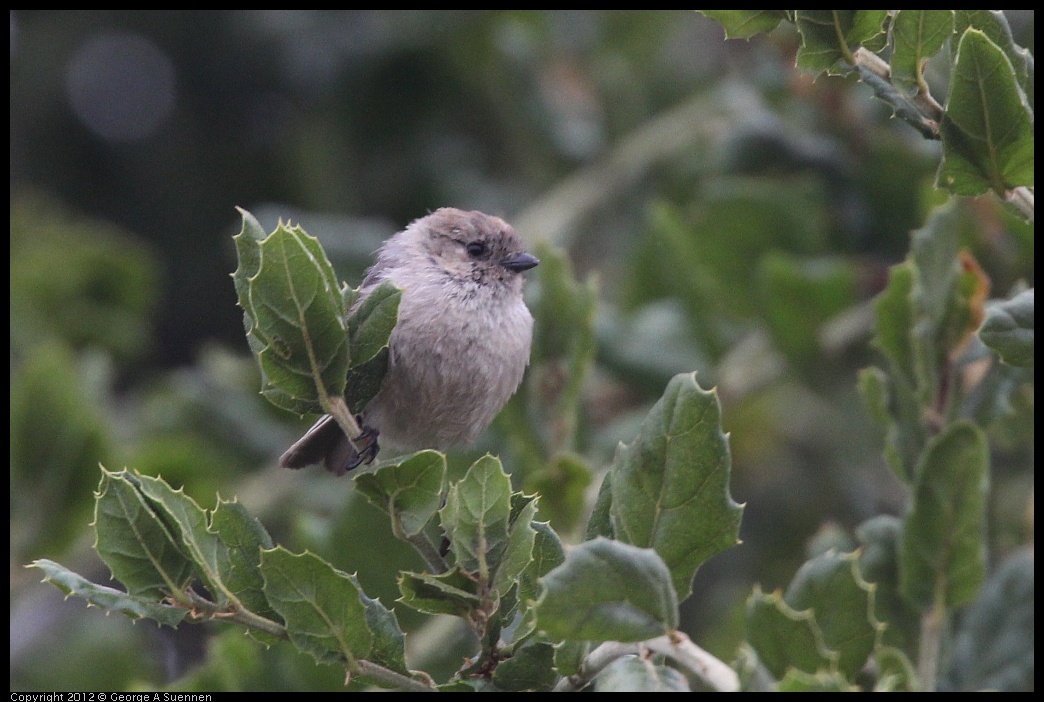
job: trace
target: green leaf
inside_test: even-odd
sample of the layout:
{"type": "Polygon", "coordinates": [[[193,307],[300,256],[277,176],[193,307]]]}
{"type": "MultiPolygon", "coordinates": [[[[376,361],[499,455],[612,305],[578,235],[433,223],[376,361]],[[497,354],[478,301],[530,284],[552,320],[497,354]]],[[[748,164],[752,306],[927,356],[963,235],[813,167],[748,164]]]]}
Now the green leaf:
{"type": "Polygon", "coordinates": [[[789,669],[795,669],[810,673],[835,667],[840,654],[827,649],[823,641],[823,637],[811,610],[797,611],[787,605],[780,593],[765,594],[756,586],[747,602],[746,615],[747,640],[757,653],[758,659],[775,678],[782,679],[789,669]]]}
{"type": "Polygon", "coordinates": [[[564,563],[548,573],[543,580],[544,590],[536,605],[538,627],[554,640],[639,641],[655,637],[676,628],[678,624],[678,602],[669,570],[655,551],[597,537],[567,551],[564,563]]]}
{"type": "Polygon", "coordinates": [[[357,367],[371,360],[383,349],[388,347],[391,334],[398,318],[398,311],[403,291],[388,281],[384,281],[365,296],[350,313],[347,320],[351,366],[357,367]]]}
{"type": "Polygon", "coordinates": [[[390,337],[398,318],[398,309],[401,299],[401,290],[386,280],[370,292],[359,302],[359,291],[345,287],[342,291],[344,307],[350,311],[347,321],[349,339],[350,363],[346,381],[346,402],[353,413],[360,413],[379,391],[388,367],[390,337]]]}
{"type": "Polygon", "coordinates": [[[149,598],[133,596],[119,590],[99,585],[89,581],[59,564],[46,559],[35,560],[31,565],[44,571],[46,575],[44,581],[52,583],[68,596],[75,595],[84,599],[90,604],[109,612],[123,613],[133,619],[145,618],[154,620],[159,624],[176,628],[188,613],[188,609],[166,605],[149,598]]]}
{"type": "Polygon", "coordinates": [[[796,10],[795,23],[803,41],[797,55],[797,66],[818,75],[824,71],[834,74],[844,72],[838,64],[854,65],[850,55],[859,47],[865,44],[870,51],[880,48],[884,38],[883,25],[888,16],[888,10],[796,10]]]}
{"type": "Polygon", "coordinates": [[[458,568],[438,575],[403,572],[398,581],[403,603],[419,611],[431,614],[450,614],[462,616],[478,608],[481,604],[478,581],[458,568]]]}
{"type": "Polygon", "coordinates": [[[756,34],[769,32],[776,28],[780,22],[788,18],[786,10],[695,10],[710,19],[715,20],[723,26],[727,40],[737,38],[748,39],[756,34]]]}
{"type": "Polygon", "coordinates": [[[860,573],[865,580],[874,584],[874,617],[886,624],[882,637],[883,643],[905,650],[914,650],[918,634],[919,612],[903,599],[899,592],[899,547],[902,530],[902,521],[893,515],[880,515],[864,522],[857,527],[856,533],[860,546],[860,573]]]}
{"type": "Polygon", "coordinates": [[[900,586],[904,596],[924,609],[935,603],[949,608],[965,604],[973,599],[981,586],[985,575],[985,510],[988,485],[988,453],[985,439],[980,429],[968,422],[957,422],[929,441],[918,469],[912,508],[904,523],[900,555],[900,586]]]}
{"type": "Polygon", "coordinates": [[[891,37],[893,48],[890,64],[892,82],[912,95],[928,90],[923,75],[924,68],[929,58],[936,54],[950,37],[953,32],[954,14],[953,10],[897,10],[893,16],[891,26],[891,37]]]}
{"type": "Polygon", "coordinates": [[[1010,189],[1020,186],[1032,187],[1034,183],[1034,140],[1032,112],[1020,87],[1008,56],[980,30],[968,29],[961,36],[951,76],[950,91],[941,126],[944,153],[937,177],[937,184],[958,195],[978,195],[991,189],[1001,197],[1010,189]]]}
{"type": "Polygon", "coordinates": [[[987,582],[979,599],[965,612],[955,636],[949,675],[949,689],[962,691],[985,690],[1012,691],[1033,691],[1035,678],[1034,659],[1034,584],[1035,574],[1033,549],[1029,546],[1009,556],[987,582]]]}
{"type": "Polygon", "coordinates": [[[244,229],[236,239],[240,265],[233,277],[246,315],[245,324],[260,365],[265,385],[262,391],[274,404],[296,412],[321,412],[324,398],[343,395],[349,362],[347,335],[341,292],[332,268],[319,242],[301,229],[280,224],[271,235],[259,241],[256,221],[243,212],[244,229]]]}
{"type": "Polygon", "coordinates": [[[355,575],[348,575],[359,592],[359,596],[365,608],[366,623],[374,637],[372,649],[366,656],[368,660],[405,675],[410,675],[405,662],[405,644],[404,635],[398,623],[395,613],[384,606],[379,600],[368,597],[363,591],[355,575]]]}
{"type": "MultiPolygon", "coordinates": [[[[1002,49],[1014,68],[1019,85],[1026,96],[1031,110],[1034,106],[1034,63],[1032,54],[1026,49],[1017,45],[1014,41],[1010,26],[1003,11],[999,10],[956,10],[954,28],[956,36],[960,38],[969,27],[980,30],[995,44],[1002,49]]],[[[952,54],[956,56],[958,44],[955,40],[951,45],[952,54]]]]}
{"type": "Polygon", "coordinates": [[[158,599],[182,591],[194,576],[192,563],[183,550],[178,538],[142,494],[139,488],[139,479],[126,471],[112,473],[102,468],[102,477],[96,496],[94,527],[96,531],[95,549],[109,568],[113,576],[125,586],[129,594],[151,599],[158,599]]]}
{"type": "Polygon", "coordinates": [[[619,446],[610,473],[612,496],[610,512],[616,538],[626,543],[655,549],[671,571],[674,590],[684,599],[691,593],[691,582],[698,567],[712,556],[737,543],[742,507],[733,501],[729,492],[731,461],[727,437],[720,427],[720,407],[715,390],[705,391],[697,384],[694,373],[675,376],[647,416],[634,443],[619,446]]]}
{"type": "Polygon", "coordinates": [[[450,552],[455,556],[457,564],[467,571],[476,572],[481,582],[488,582],[507,545],[508,524],[511,508],[511,484],[498,458],[487,455],[474,462],[462,480],[451,485],[447,493],[446,504],[440,512],[441,521],[450,543],[450,552]]]}
{"type": "Polygon", "coordinates": [[[1022,367],[1032,367],[1034,358],[1034,290],[1031,288],[1020,293],[1011,299],[988,308],[986,317],[979,331],[979,335],[985,344],[996,351],[1004,362],[1010,365],[1022,367]]]}
{"type": "Polygon", "coordinates": [[[221,573],[231,569],[228,548],[215,533],[208,528],[206,512],[181,489],[175,491],[160,478],[149,476],[137,476],[137,488],[148,501],[151,508],[168,526],[184,552],[191,560],[217,604],[223,608],[234,595],[221,578],[221,573]]]}
{"type": "Polygon", "coordinates": [[[219,575],[226,588],[237,597],[245,608],[266,618],[281,621],[269,604],[263,592],[264,580],[260,569],[261,551],[274,548],[271,537],[260,522],[256,519],[237,501],[219,500],[210,517],[210,528],[227,547],[227,558],[218,561],[219,575]]]}
{"type": "Polygon", "coordinates": [[[515,492],[512,496],[512,512],[509,524],[509,531],[504,552],[496,566],[495,573],[491,583],[493,591],[503,597],[516,583],[522,574],[532,561],[536,534],[532,522],[536,515],[538,500],[515,492]]]}
{"type": "Polygon", "coordinates": [[[357,474],[355,478],[356,488],[373,504],[391,516],[393,525],[393,533],[413,536],[418,535],[440,508],[445,485],[446,467],[445,455],[435,451],[422,451],[406,458],[398,463],[380,466],[372,472],[357,474]]]}
{"type": "Polygon", "coordinates": [[[953,358],[973,331],[976,299],[981,295],[983,282],[973,270],[966,270],[957,247],[961,210],[951,204],[934,210],[925,226],[913,233],[910,254],[906,261],[892,268],[888,285],[876,301],[875,344],[888,360],[888,372],[867,371],[860,378],[861,390],[875,418],[886,417],[887,437],[885,455],[896,474],[904,480],[911,481],[928,435],[930,418],[946,414],[949,408],[940,404],[940,399],[952,398],[952,374],[948,370],[953,358]]]}
{"type": "Polygon", "coordinates": [[[512,657],[499,663],[492,677],[493,684],[500,690],[515,691],[550,691],[560,678],[554,667],[554,647],[547,643],[539,642],[531,642],[519,648],[512,657]]]}
{"type": "Polygon", "coordinates": [[[628,655],[614,660],[594,679],[595,692],[691,692],[688,682],[683,674],[674,669],[641,657],[628,655]]]}
{"type": "Polygon", "coordinates": [[[526,638],[535,630],[536,620],[536,611],[534,605],[542,589],[538,580],[565,561],[565,550],[557,533],[545,522],[533,522],[531,526],[535,532],[531,558],[518,579],[518,606],[523,613],[522,619],[514,633],[513,640],[520,641],[526,638]]]}
{"type": "Polygon", "coordinates": [[[611,515],[612,491],[611,473],[607,473],[604,477],[598,491],[595,504],[588,521],[584,537],[586,541],[600,536],[610,539],[615,538],[611,515]]]}
{"type": "Polygon", "coordinates": [[[875,618],[873,606],[873,586],[863,580],[859,572],[857,554],[840,554],[828,552],[808,561],[798,570],[784,596],[787,605],[797,611],[812,610],[825,647],[838,653],[837,669],[850,678],[854,677],[863,666],[877,642],[881,626],[875,618]]]}
{"type": "Polygon", "coordinates": [[[314,554],[306,553],[295,555],[281,547],[262,552],[261,568],[264,579],[264,592],[272,606],[283,618],[290,639],[298,649],[311,655],[317,662],[342,664],[346,661],[354,668],[354,661],[368,657],[374,644],[374,635],[367,622],[367,613],[361,592],[352,577],[334,568],[314,554]]]}

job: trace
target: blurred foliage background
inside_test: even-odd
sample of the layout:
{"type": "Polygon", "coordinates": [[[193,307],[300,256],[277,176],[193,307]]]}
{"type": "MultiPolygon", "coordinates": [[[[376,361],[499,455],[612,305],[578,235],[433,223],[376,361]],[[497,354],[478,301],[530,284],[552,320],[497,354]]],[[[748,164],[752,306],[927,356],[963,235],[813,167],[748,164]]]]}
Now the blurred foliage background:
{"type": "MultiPolygon", "coordinates": [[[[541,491],[544,517],[576,541],[602,470],[676,372],[698,370],[702,386],[718,386],[734,452],[732,495],[746,504],[741,545],[713,559],[697,575],[681,628],[727,662],[742,635],[742,609],[753,582],[768,590],[784,585],[810,549],[852,545],[851,528],[868,517],[900,509],[903,489],[881,459],[881,437],[856,394],[856,371],[870,362],[871,301],[939,196],[932,188],[939,148],[899,122],[853,78],[811,78],[793,69],[798,37],[787,27],[749,42],[724,42],[722,27],[690,11],[11,11],[11,689],[340,689],[340,674],[282,646],[265,649],[236,632],[185,626],[175,632],[89,612],[21,566],[35,558],[56,558],[96,581],[108,577],[92,550],[89,528],[98,464],[159,474],[206,506],[235,495],[291,550],[311,549],[359,578],[369,594],[392,604],[399,568],[421,566],[349,484],[319,471],[279,472],[274,460],[309,423],[270,407],[262,398],[231,281],[238,205],[253,211],[270,230],[281,216],[320,238],[341,277],[355,285],[381,240],[439,205],[479,209],[507,217],[545,261],[528,286],[539,327],[533,365],[524,389],[474,451],[451,457],[459,471],[484,450],[501,454],[521,489],[541,491]]],[[[996,559],[1032,538],[1032,403],[1025,412],[997,414],[990,538],[996,559]]],[[[966,245],[990,277],[996,297],[1033,280],[1033,230],[988,198],[963,203],[966,245]]],[[[399,608],[412,666],[449,673],[468,652],[460,631],[399,608]]],[[[1033,11],[1010,12],[1016,43],[1033,50],[1033,11]]]]}

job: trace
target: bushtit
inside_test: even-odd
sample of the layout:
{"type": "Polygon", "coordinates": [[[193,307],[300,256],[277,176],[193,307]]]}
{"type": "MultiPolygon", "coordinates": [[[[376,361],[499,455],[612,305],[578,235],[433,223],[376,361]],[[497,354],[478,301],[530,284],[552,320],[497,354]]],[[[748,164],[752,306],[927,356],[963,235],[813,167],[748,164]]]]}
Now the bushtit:
{"type": "Polygon", "coordinates": [[[473,442],[517,390],[530,357],[533,319],[522,298],[523,272],[538,265],[538,259],[526,252],[515,230],[502,219],[475,211],[442,208],[414,222],[385,242],[363,281],[359,301],[383,281],[390,281],[402,289],[397,325],[390,336],[388,369],[378,393],[364,408],[361,417],[364,428],[358,453],[330,415],[324,416],[280,458],[280,467],[297,468],[320,462],[337,476],[376,456],[376,437],[401,450],[428,448],[443,450],[473,442]]]}

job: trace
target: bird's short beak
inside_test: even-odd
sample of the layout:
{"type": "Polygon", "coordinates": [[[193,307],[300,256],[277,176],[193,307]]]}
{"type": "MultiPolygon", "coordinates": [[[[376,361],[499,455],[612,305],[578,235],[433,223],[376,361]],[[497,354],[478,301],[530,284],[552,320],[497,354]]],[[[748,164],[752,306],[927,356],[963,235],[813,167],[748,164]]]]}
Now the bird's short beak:
{"type": "Polygon", "coordinates": [[[535,267],[539,264],[539,260],[534,256],[528,253],[523,252],[504,259],[500,262],[503,267],[511,271],[520,272],[528,270],[535,267]]]}

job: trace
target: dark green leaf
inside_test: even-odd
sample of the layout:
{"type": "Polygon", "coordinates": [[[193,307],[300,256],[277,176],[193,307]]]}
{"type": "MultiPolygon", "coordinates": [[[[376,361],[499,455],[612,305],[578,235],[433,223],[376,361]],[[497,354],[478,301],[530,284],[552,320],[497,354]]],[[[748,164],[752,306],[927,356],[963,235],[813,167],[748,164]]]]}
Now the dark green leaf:
{"type": "Polygon", "coordinates": [[[351,411],[355,414],[361,413],[367,404],[376,396],[379,391],[388,367],[389,349],[385,348],[381,350],[370,360],[357,366],[350,368],[347,375],[345,401],[351,411]]]}
{"type": "Polygon", "coordinates": [[[342,297],[333,270],[320,244],[298,227],[279,226],[271,235],[258,242],[256,222],[244,212],[244,229],[237,238],[237,251],[243,258],[233,276],[246,317],[247,333],[260,364],[265,385],[263,392],[271,401],[293,411],[322,411],[321,398],[343,395],[349,362],[347,336],[342,297]]]}
{"type": "Polygon", "coordinates": [[[502,597],[515,585],[519,578],[532,561],[536,533],[532,525],[537,509],[537,499],[528,499],[516,492],[513,498],[522,498],[517,516],[513,514],[510,523],[505,549],[495,568],[495,573],[491,583],[493,591],[502,597]]]}
{"type": "Polygon", "coordinates": [[[219,500],[211,516],[211,528],[228,548],[227,559],[219,561],[220,577],[225,585],[250,612],[281,622],[263,594],[263,578],[260,570],[261,550],[274,548],[272,540],[262,524],[247,512],[240,502],[219,500]]]}
{"type": "Polygon", "coordinates": [[[410,675],[405,663],[405,643],[403,634],[394,611],[388,609],[377,599],[370,598],[363,591],[355,575],[349,576],[359,593],[359,597],[365,608],[366,623],[374,637],[372,648],[365,658],[404,675],[410,675]]]}
{"type": "Polygon", "coordinates": [[[397,320],[402,291],[391,282],[386,281],[369,291],[361,301],[356,302],[347,319],[351,365],[354,368],[372,359],[383,349],[388,347],[391,334],[397,320]]]}
{"type": "Polygon", "coordinates": [[[958,422],[949,426],[940,434],[929,441],[917,472],[913,506],[905,521],[901,545],[900,584],[903,595],[923,609],[935,603],[950,608],[972,601],[981,586],[985,572],[985,509],[988,474],[988,451],[981,430],[968,422],[958,422]]]}
{"type": "Polygon", "coordinates": [[[1032,187],[1034,183],[1034,137],[1032,112],[1018,83],[1008,56],[981,31],[968,28],[961,37],[951,76],[950,92],[941,126],[944,152],[937,178],[937,184],[959,195],[978,195],[991,189],[1003,198],[1008,190],[1020,186],[1032,187]]]}
{"type": "Polygon", "coordinates": [[[445,482],[446,464],[444,455],[435,451],[422,451],[406,458],[398,463],[380,466],[372,472],[357,474],[355,478],[356,487],[371,503],[391,515],[393,522],[393,532],[411,536],[419,534],[441,506],[445,482]]]}
{"type": "Polygon", "coordinates": [[[548,643],[534,642],[520,647],[512,657],[499,663],[492,677],[493,684],[500,690],[515,691],[538,691],[545,692],[551,690],[559,678],[554,666],[554,647],[548,643]]]}
{"type": "Polygon", "coordinates": [[[811,674],[824,669],[834,669],[839,657],[838,653],[828,650],[823,642],[822,634],[816,623],[814,614],[811,610],[797,611],[789,607],[779,593],[765,594],[757,586],[747,602],[746,617],[747,640],[755,650],[760,661],[776,679],[782,679],[789,669],[797,669],[811,674]]]}
{"type": "Polygon", "coordinates": [[[537,603],[537,625],[554,640],[639,641],[660,635],[678,627],[678,602],[667,567],[655,551],[601,538],[583,543],[567,551],[564,563],[548,573],[543,580],[544,591],[537,603]]]}
{"type": "Polygon", "coordinates": [[[795,23],[802,38],[802,44],[797,56],[797,66],[818,75],[824,71],[835,73],[843,72],[839,64],[852,65],[851,56],[855,49],[863,45],[872,50],[880,48],[883,38],[883,25],[888,15],[887,10],[797,10],[795,14],[795,23]]]}
{"type": "Polygon", "coordinates": [[[901,597],[899,591],[898,554],[902,528],[901,519],[891,515],[880,515],[864,522],[857,528],[856,533],[860,546],[860,573],[865,580],[874,584],[874,616],[887,625],[883,632],[882,641],[902,650],[912,649],[918,637],[919,613],[901,597]]]}
{"type": "Polygon", "coordinates": [[[159,624],[176,628],[189,612],[186,608],[173,607],[145,597],[137,597],[115,589],[96,584],[52,561],[41,559],[33,562],[32,566],[44,571],[46,575],[44,581],[52,583],[68,596],[75,595],[86,600],[89,605],[94,605],[108,612],[122,613],[133,619],[145,618],[154,620],[159,624]]]}
{"type": "Polygon", "coordinates": [[[979,331],[980,336],[985,344],[998,352],[1004,362],[1014,366],[1025,367],[1032,367],[1034,358],[1034,290],[1031,288],[1020,293],[1011,299],[988,308],[986,318],[979,331]]]}
{"type": "Polygon", "coordinates": [[[367,622],[367,612],[357,585],[351,576],[335,569],[311,552],[297,555],[278,547],[262,553],[261,568],[264,579],[264,592],[272,606],[284,619],[287,633],[294,645],[322,663],[354,664],[356,660],[367,658],[374,644],[374,635],[367,622]]]}
{"type": "Polygon", "coordinates": [[[841,673],[851,678],[862,668],[877,642],[881,626],[876,620],[873,609],[873,587],[864,581],[859,573],[857,555],[828,552],[806,562],[795,575],[784,597],[785,602],[796,611],[812,611],[826,647],[839,654],[837,665],[841,673]]]}
{"type": "MultiPolygon", "coordinates": [[[[1034,62],[1032,54],[1026,49],[1019,46],[1014,42],[1010,26],[1003,11],[999,10],[956,10],[954,28],[957,37],[961,37],[970,26],[981,31],[995,44],[1004,51],[1015,71],[1018,82],[1027,98],[1030,108],[1034,108],[1034,62]]],[[[958,44],[955,40],[951,45],[952,54],[956,55],[958,44]]]]}
{"type": "Polygon", "coordinates": [[[617,659],[608,665],[595,679],[595,692],[691,692],[690,687],[684,675],[675,669],[656,663],[650,659],[629,655],[617,659]]]}
{"type": "Polygon", "coordinates": [[[788,18],[786,10],[695,10],[722,25],[727,39],[741,38],[746,39],[760,33],[770,32],[782,21],[788,18]]]}
{"type": "Polygon", "coordinates": [[[503,553],[507,543],[511,496],[511,484],[498,459],[488,455],[481,458],[472,465],[462,480],[451,485],[447,494],[446,503],[440,513],[442,524],[450,543],[450,548],[459,566],[466,570],[477,573],[481,581],[488,582],[503,553]]]}
{"type": "Polygon", "coordinates": [[[599,488],[594,507],[589,518],[584,538],[588,540],[600,536],[610,539],[615,538],[611,515],[612,492],[611,481],[612,473],[606,473],[599,488]]]}
{"type": "Polygon", "coordinates": [[[399,587],[402,594],[401,602],[419,611],[433,614],[450,614],[462,616],[480,607],[479,585],[476,579],[458,568],[439,575],[411,573],[402,573],[399,579],[399,587]]]}
{"type": "Polygon", "coordinates": [[[616,537],[626,543],[655,549],[670,569],[674,588],[682,599],[690,595],[692,579],[698,567],[712,556],[737,543],[742,507],[733,501],[729,492],[731,460],[727,438],[720,426],[720,407],[715,390],[705,391],[696,383],[695,374],[681,374],[672,379],[661,398],[650,411],[635,441],[619,447],[610,471],[612,496],[610,511],[616,537]]]}
{"type": "Polygon", "coordinates": [[[95,548],[116,579],[120,581],[131,595],[154,599],[158,599],[183,590],[193,577],[192,563],[183,550],[178,538],[139,491],[139,479],[126,471],[112,473],[104,469],[96,497],[94,526],[97,534],[95,548]]]}
{"type": "Polygon", "coordinates": [[[234,595],[222,580],[221,573],[231,570],[228,547],[208,526],[206,512],[181,489],[175,491],[160,478],[149,476],[139,476],[136,481],[138,490],[148,501],[151,508],[170,528],[171,532],[185,554],[190,558],[218,606],[224,607],[234,595]]]}
{"type": "Polygon", "coordinates": [[[513,637],[513,641],[520,641],[530,635],[535,628],[535,610],[534,605],[540,593],[539,579],[565,561],[565,550],[557,533],[545,522],[532,522],[535,533],[531,559],[519,577],[517,594],[518,606],[523,614],[522,620],[517,627],[513,637]]]}
{"type": "Polygon", "coordinates": [[[892,18],[891,35],[893,51],[890,63],[892,82],[911,94],[928,89],[923,77],[924,67],[928,59],[939,51],[953,32],[954,14],[952,10],[897,10],[892,18]]]}

